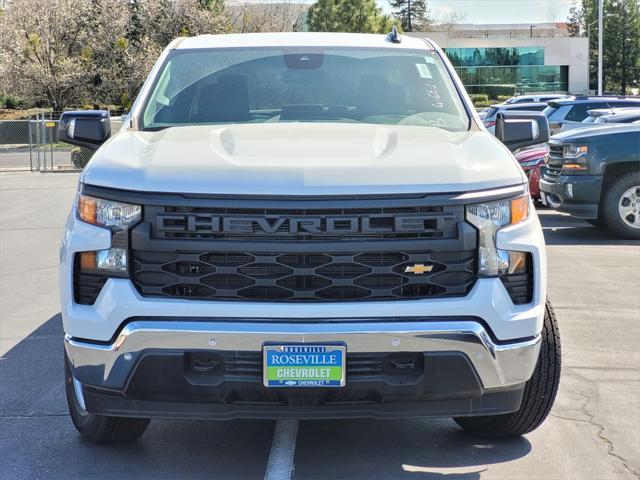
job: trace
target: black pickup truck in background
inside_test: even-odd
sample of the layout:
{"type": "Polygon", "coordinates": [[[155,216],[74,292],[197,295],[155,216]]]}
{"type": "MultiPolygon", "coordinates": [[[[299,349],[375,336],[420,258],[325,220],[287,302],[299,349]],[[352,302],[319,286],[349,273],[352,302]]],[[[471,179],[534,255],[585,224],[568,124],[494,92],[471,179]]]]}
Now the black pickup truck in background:
{"type": "Polygon", "coordinates": [[[555,135],[550,139],[547,169],[540,181],[541,198],[542,202],[553,208],[587,220],[594,225],[606,228],[618,237],[640,239],[640,125],[621,125],[572,130],[555,135]]]}

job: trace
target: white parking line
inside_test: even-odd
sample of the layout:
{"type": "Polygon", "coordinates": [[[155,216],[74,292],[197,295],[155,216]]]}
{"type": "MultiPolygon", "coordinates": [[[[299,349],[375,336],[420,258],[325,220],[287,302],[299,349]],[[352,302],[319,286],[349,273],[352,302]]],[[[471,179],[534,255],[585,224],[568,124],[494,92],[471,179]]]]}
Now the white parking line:
{"type": "Polygon", "coordinates": [[[296,440],[299,422],[296,420],[278,420],[276,426],[273,439],[264,480],[289,480],[292,478],[294,466],[294,459],[296,440]]]}

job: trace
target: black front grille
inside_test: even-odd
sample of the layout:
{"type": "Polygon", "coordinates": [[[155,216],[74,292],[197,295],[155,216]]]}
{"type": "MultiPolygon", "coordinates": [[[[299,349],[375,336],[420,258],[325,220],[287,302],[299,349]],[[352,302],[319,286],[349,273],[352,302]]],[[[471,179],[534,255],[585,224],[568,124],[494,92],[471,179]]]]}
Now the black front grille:
{"type": "Polygon", "coordinates": [[[423,298],[467,295],[476,280],[476,231],[465,222],[464,205],[445,200],[436,204],[437,197],[402,196],[312,198],[299,199],[213,198],[167,199],[167,203],[144,204],[143,222],[132,231],[131,274],[135,286],[143,296],[194,299],[261,301],[344,301],[423,298]]]}
{"type": "MultiPolygon", "coordinates": [[[[265,407],[286,406],[332,407],[354,405],[368,405],[392,403],[440,401],[447,399],[466,399],[462,409],[468,409],[470,399],[478,399],[483,392],[476,373],[468,359],[458,352],[409,352],[403,351],[391,353],[346,352],[346,385],[341,388],[267,388],[263,386],[263,363],[262,352],[205,350],[184,352],[183,356],[176,352],[150,351],[140,359],[128,381],[124,394],[130,400],[170,402],[175,405],[194,403],[209,407],[214,405],[261,406],[265,407]]],[[[86,393],[97,391],[89,387],[86,393]]]]}
{"type": "Polygon", "coordinates": [[[471,290],[476,278],[476,250],[451,252],[414,251],[410,252],[317,253],[194,252],[190,251],[166,252],[133,250],[133,282],[143,296],[194,299],[247,300],[256,301],[341,301],[426,298],[431,297],[464,296],[471,290]]]}
{"type": "Polygon", "coordinates": [[[559,177],[561,173],[562,167],[561,165],[554,165],[548,164],[543,174],[543,178],[548,181],[551,182],[556,182],[559,177]]]}
{"type": "Polygon", "coordinates": [[[543,173],[543,178],[550,182],[556,182],[561,173],[563,161],[563,146],[556,144],[549,144],[549,151],[547,167],[543,173]]]}
{"type": "Polygon", "coordinates": [[[195,207],[189,206],[146,206],[144,219],[152,226],[151,233],[153,239],[202,239],[264,241],[274,240],[283,241],[322,241],[380,239],[456,239],[458,222],[464,221],[464,207],[460,205],[445,206],[399,206],[377,207],[331,208],[235,208],[212,206],[195,207]]]}
{"type": "Polygon", "coordinates": [[[549,144],[549,156],[551,157],[562,158],[563,154],[563,145],[561,144],[549,144]]]}

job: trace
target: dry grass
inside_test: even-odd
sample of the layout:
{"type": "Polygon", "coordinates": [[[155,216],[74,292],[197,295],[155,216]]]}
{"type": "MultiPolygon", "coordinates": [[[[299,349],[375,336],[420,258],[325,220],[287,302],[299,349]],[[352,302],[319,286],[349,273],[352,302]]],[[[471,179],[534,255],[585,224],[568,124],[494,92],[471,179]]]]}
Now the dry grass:
{"type": "Polygon", "coordinates": [[[39,109],[35,108],[33,109],[20,110],[10,109],[0,109],[0,120],[16,120],[25,119],[34,114],[49,111],[46,109],[39,109]]]}

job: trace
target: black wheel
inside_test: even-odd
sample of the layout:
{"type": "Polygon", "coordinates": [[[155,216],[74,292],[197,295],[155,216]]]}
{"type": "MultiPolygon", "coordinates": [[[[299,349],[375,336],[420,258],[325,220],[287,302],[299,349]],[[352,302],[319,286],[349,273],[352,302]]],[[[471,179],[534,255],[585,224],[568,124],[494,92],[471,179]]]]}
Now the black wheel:
{"type": "Polygon", "coordinates": [[[132,441],[140,437],[145,431],[150,422],[150,419],[140,419],[102,416],[90,413],[81,405],[75,390],[73,377],[67,360],[65,357],[65,387],[68,406],[72,421],[75,427],[83,438],[93,443],[103,444],[132,441]]]}
{"type": "Polygon", "coordinates": [[[542,424],[550,412],[555,399],[559,384],[561,365],[561,353],[559,332],[556,318],[551,304],[547,301],[542,334],[541,347],[538,361],[532,377],[525,385],[521,407],[518,411],[509,414],[501,415],[474,417],[458,417],[453,419],[466,431],[477,436],[492,438],[501,438],[521,436],[532,431],[542,424]]]}
{"type": "Polygon", "coordinates": [[[615,235],[623,238],[640,239],[640,172],[630,172],[620,176],[611,182],[605,190],[602,197],[601,210],[606,227],[615,235]]]}

